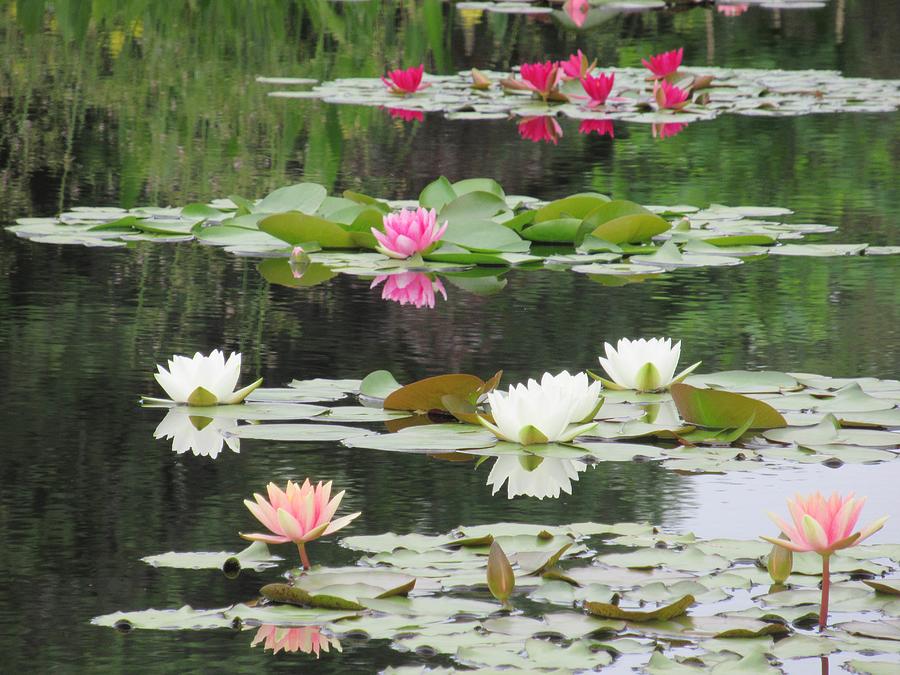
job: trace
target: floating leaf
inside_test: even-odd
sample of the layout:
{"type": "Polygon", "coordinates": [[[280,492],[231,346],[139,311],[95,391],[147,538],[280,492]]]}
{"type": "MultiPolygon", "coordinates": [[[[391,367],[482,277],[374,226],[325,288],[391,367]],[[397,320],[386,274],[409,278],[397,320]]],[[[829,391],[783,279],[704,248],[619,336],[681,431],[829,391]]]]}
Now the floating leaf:
{"type": "Polygon", "coordinates": [[[691,595],[686,595],[673,603],[648,611],[623,609],[614,604],[595,602],[585,602],[584,607],[591,614],[605,618],[620,619],[634,622],[665,621],[684,614],[696,599],[691,595]]]}
{"type": "Polygon", "coordinates": [[[777,427],[784,427],[788,424],[781,415],[767,403],[735,393],[708,389],[701,389],[682,383],[670,386],[670,392],[681,416],[685,421],[705,427],[720,428],[739,428],[752,418],[749,427],[755,429],[771,429],[777,427]]]}

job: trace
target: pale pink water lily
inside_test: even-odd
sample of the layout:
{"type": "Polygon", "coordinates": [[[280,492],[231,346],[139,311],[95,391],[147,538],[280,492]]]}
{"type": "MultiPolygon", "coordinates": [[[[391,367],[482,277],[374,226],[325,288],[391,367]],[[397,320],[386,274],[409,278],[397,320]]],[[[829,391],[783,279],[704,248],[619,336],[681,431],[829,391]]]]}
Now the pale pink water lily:
{"type": "Polygon", "coordinates": [[[607,135],[611,138],[615,138],[613,120],[583,120],[579,126],[579,133],[588,135],[594,133],[601,136],[603,135],[607,135]]]}
{"type": "Polygon", "coordinates": [[[274,655],[280,651],[293,652],[312,653],[318,658],[321,652],[329,652],[332,647],[339,652],[343,650],[338,639],[323,634],[319,626],[308,626],[290,627],[271,625],[260,625],[251,643],[251,647],[263,642],[263,650],[272,650],[274,655]]]}
{"type": "Polygon", "coordinates": [[[665,81],[657,81],[654,85],[654,96],[658,106],[662,109],[668,109],[679,110],[688,104],[690,94],[689,90],[684,90],[665,81]]]}
{"type": "Polygon", "coordinates": [[[592,68],[596,65],[596,61],[590,63],[584,53],[580,49],[574,54],[570,55],[568,59],[560,62],[558,64],[562,72],[560,76],[566,79],[580,79],[589,73],[592,68]]]}
{"type": "Polygon", "coordinates": [[[419,208],[415,210],[404,209],[396,213],[387,214],[383,218],[384,231],[371,227],[371,232],[379,243],[376,249],[385,255],[397,259],[404,259],[416,254],[426,253],[434,247],[446,231],[448,224],[446,220],[441,227],[436,224],[437,214],[434,209],[419,208]]]}
{"type": "Polygon", "coordinates": [[[518,131],[520,136],[525,139],[535,142],[546,142],[558,145],[558,139],[563,136],[563,131],[559,124],[553,116],[541,116],[539,117],[529,117],[524,119],[518,123],[518,131]]]}
{"type": "Polygon", "coordinates": [[[589,0],[566,0],[563,6],[564,11],[575,24],[578,27],[582,27],[586,20],[590,7],[589,0]]]}
{"type": "Polygon", "coordinates": [[[383,283],[381,299],[397,302],[402,305],[410,304],[418,308],[424,307],[435,308],[436,290],[447,301],[446,291],[440,279],[433,278],[426,273],[410,271],[391,275],[378,275],[373,281],[369,288],[374,288],[383,283]]]}
{"type": "Polygon", "coordinates": [[[580,79],[583,88],[587,95],[588,100],[587,107],[594,108],[605,104],[613,87],[615,79],[615,72],[609,75],[601,74],[596,77],[586,75],[580,79]]]}
{"type": "Polygon", "coordinates": [[[717,4],[716,7],[718,13],[728,17],[734,17],[739,16],[744,13],[749,9],[749,3],[730,3],[728,4],[717,4]]]}
{"type": "Polygon", "coordinates": [[[242,389],[234,391],[240,377],[241,363],[241,353],[232,353],[226,361],[223,352],[214,349],[207,357],[198,351],[192,358],[176,355],[168,362],[168,370],[159,364],[155,378],[173,402],[195,406],[206,406],[241,403],[250,393],[262,384],[262,378],[242,389]]]}
{"type": "Polygon", "coordinates": [[[432,85],[422,82],[424,71],[424,65],[421,64],[417,67],[411,67],[404,69],[398,69],[388,72],[387,76],[382,78],[383,83],[389,88],[391,92],[400,95],[411,94],[424,89],[432,85]]]}
{"type": "Polygon", "coordinates": [[[678,49],[651,56],[649,59],[642,59],[642,63],[653,75],[654,79],[664,79],[676,73],[682,62],[683,54],[683,47],[678,49]]]}
{"type": "Polygon", "coordinates": [[[399,108],[387,108],[387,111],[392,118],[399,119],[405,122],[419,121],[420,122],[424,121],[424,113],[420,110],[415,110],[399,108]]]}
{"type": "Polygon", "coordinates": [[[541,63],[525,63],[520,66],[520,74],[524,85],[545,100],[552,94],[558,83],[560,70],[559,66],[556,62],[548,61],[541,63]]]}
{"type": "Polygon", "coordinates": [[[806,497],[799,495],[787,500],[792,519],[791,525],[774,514],[768,514],[788,539],[762,536],[763,540],[795,552],[815,551],[823,558],[822,601],[819,620],[820,631],[825,629],[827,623],[828,601],[830,581],[829,559],[834,552],[857,545],[881,529],[887,520],[887,516],[880,518],[858,531],[854,531],[866,498],[856,498],[852,492],[845,496],[834,493],[827,499],[818,491],[806,497]]]}
{"type": "Polygon", "coordinates": [[[361,514],[358,512],[332,520],[345,492],[341,492],[331,498],[331,482],[324,483],[320,482],[313,486],[307,478],[301,485],[289,480],[284,491],[272,482],[267,485],[268,500],[258,493],[254,494],[255,502],[244,499],[244,503],[251,512],[271,533],[240,533],[241,537],[253,541],[261,541],[269,544],[296,543],[304,569],[309,569],[310,565],[305,548],[306,544],[320,537],[331,534],[343,528],[361,514]]]}
{"type": "Polygon", "coordinates": [[[682,132],[688,125],[687,123],[679,122],[672,122],[674,123],[652,124],[651,127],[652,138],[666,139],[682,132]]]}

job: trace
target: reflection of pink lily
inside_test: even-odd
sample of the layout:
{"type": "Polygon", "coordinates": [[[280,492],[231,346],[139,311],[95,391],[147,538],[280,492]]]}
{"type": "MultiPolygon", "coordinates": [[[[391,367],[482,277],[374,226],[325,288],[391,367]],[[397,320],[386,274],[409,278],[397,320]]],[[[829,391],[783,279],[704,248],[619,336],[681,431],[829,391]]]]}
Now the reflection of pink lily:
{"type": "Polygon", "coordinates": [[[672,122],[674,123],[652,124],[651,126],[651,130],[653,138],[665,139],[679,134],[689,124],[681,122],[672,122]]]}
{"type": "Polygon", "coordinates": [[[274,655],[280,651],[293,652],[314,653],[318,659],[320,652],[327,652],[333,647],[341,653],[342,649],[339,641],[323,634],[318,626],[285,627],[271,625],[261,625],[252,641],[251,646],[264,642],[264,650],[272,649],[274,655]]]}
{"type": "Polygon", "coordinates": [[[386,108],[391,117],[399,119],[405,122],[410,122],[417,121],[422,122],[424,118],[423,112],[419,110],[414,110],[399,108],[386,108]]]}
{"type": "Polygon", "coordinates": [[[734,17],[739,16],[744,13],[749,9],[749,3],[736,3],[734,4],[717,4],[716,7],[718,13],[728,17],[734,17]]]}
{"type": "Polygon", "coordinates": [[[551,60],[543,63],[525,63],[520,66],[520,74],[524,85],[545,100],[549,97],[557,85],[559,73],[559,65],[551,60]]]}
{"type": "Polygon", "coordinates": [[[579,127],[579,133],[588,135],[594,133],[601,136],[607,134],[610,138],[614,138],[614,128],[613,121],[608,119],[603,120],[583,120],[579,127]]]}
{"type": "Polygon", "coordinates": [[[418,308],[424,307],[435,308],[436,290],[447,300],[446,290],[440,280],[422,272],[405,272],[397,274],[376,276],[369,288],[374,288],[383,282],[382,299],[396,302],[402,305],[410,304],[418,308]]]}
{"type": "Polygon", "coordinates": [[[529,117],[518,123],[518,129],[520,136],[533,142],[548,142],[556,145],[563,134],[562,128],[553,116],[540,116],[538,117],[529,117]]]}
{"type": "Polygon", "coordinates": [[[614,84],[615,76],[615,72],[609,75],[601,74],[596,77],[586,75],[580,79],[583,88],[588,96],[588,107],[593,108],[605,104],[614,84]]]}
{"type": "Polygon", "coordinates": [[[565,12],[577,27],[582,27],[585,23],[590,7],[589,0],[567,0],[562,7],[565,12]]]}
{"type": "Polygon", "coordinates": [[[642,59],[643,65],[650,70],[653,75],[654,79],[663,79],[677,72],[682,62],[683,54],[683,48],[652,56],[648,59],[642,59]]]}
{"type": "Polygon", "coordinates": [[[665,109],[679,110],[687,105],[690,92],[682,89],[665,81],[658,81],[654,83],[654,96],[659,107],[665,109]]]}
{"type": "Polygon", "coordinates": [[[402,95],[414,93],[430,86],[430,84],[422,84],[422,79],[424,72],[424,65],[422,63],[417,67],[412,67],[405,69],[397,69],[389,72],[387,77],[382,77],[383,83],[390,89],[391,93],[402,95]]]}

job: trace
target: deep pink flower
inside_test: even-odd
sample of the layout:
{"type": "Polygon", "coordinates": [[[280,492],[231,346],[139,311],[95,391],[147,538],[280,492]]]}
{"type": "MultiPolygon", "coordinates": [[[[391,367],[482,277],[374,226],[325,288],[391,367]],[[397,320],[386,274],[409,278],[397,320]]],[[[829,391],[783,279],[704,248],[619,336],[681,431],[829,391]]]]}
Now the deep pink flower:
{"type": "Polygon", "coordinates": [[[369,288],[374,288],[382,283],[386,284],[382,289],[382,299],[393,301],[403,305],[410,304],[418,308],[425,307],[434,308],[436,298],[435,289],[447,300],[447,294],[441,281],[436,278],[432,280],[430,275],[420,272],[404,272],[399,274],[376,276],[369,288]]]}
{"type": "Polygon", "coordinates": [[[566,61],[560,61],[558,65],[561,68],[563,77],[569,79],[580,79],[589,72],[591,65],[584,53],[579,49],[576,54],[572,54],[566,61]]]}
{"type": "Polygon", "coordinates": [[[563,136],[563,131],[554,116],[540,116],[538,117],[529,117],[518,123],[518,131],[521,137],[529,140],[533,142],[548,142],[556,145],[559,138],[563,136]]]}
{"type": "Polygon", "coordinates": [[[689,125],[687,123],[679,122],[672,122],[674,123],[652,124],[651,126],[651,130],[653,138],[665,139],[677,135],[689,125]]]}
{"type": "Polygon", "coordinates": [[[425,65],[421,64],[417,67],[412,67],[405,69],[397,69],[389,72],[387,77],[381,77],[384,84],[395,94],[410,94],[426,88],[431,84],[422,84],[422,79],[425,65]]]}
{"type": "Polygon", "coordinates": [[[279,651],[292,652],[314,653],[318,659],[320,652],[327,652],[333,647],[339,652],[343,650],[338,639],[323,635],[319,626],[286,627],[273,625],[261,625],[251,643],[251,647],[263,642],[265,650],[273,649],[273,654],[277,654],[279,651]]]}
{"type": "Polygon", "coordinates": [[[615,76],[615,72],[609,75],[601,74],[596,77],[586,75],[580,79],[583,88],[588,96],[588,107],[593,108],[605,104],[614,84],[615,76]]]}
{"type": "Polygon", "coordinates": [[[579,133],[588,135],[592,133],[596,133],[601,136],[606,135],[614,139],[614,129],[613,120],[583,120],[580,124],[579,129],[579,133]]]}
{"type": "Polygon", "coordinates": [[[716,6],[717,12],[724,15],[724,16],[733,17],[739,16],[744,13],[749,9],[749,3],[736,3],[734,4],[717,4],[716,6]]]}
{"type": "Polygon", "coordinates": [[[384,232],[371,227],[372,233],[380,244],[375,248],[388,257],[399,259],[405,259],[417,253],[427,252],[440,240],[447,228],[447,221],[439,228],[436,222],[437,215],[435,209],[427,210],[419,207],[416,211],[404,209],[396,213],[387,214],[383,218],[384,232]]]}
{"type": "Polygon", "coordinates": [[[690,92],[682,89],[665,81],[657,81],[654,85],[654,96],[659,107],[665,109],[672,109],[677,110],[682,108],[687,105],[690,92]]]}
{"type": "Polygon", "coordinates": [[[403,120],[405,122],[417,121],[422,122],[424,118],[423,112],[419,110],[414,110],[399,108],[388,108],[387,110],[391,117],[403,120]]]}
{"type": "Polygon", "coordinates": [[[583,26],[586,20],[590,7],[589,0],[567,0],[562,7],[565,12],[578,28],[583,26]]]}
{"type": "Polygon", "coordinates": [[[642,59],[643,65],[651,71],[655,79],[663,79],[677,72],[682,62],[683,54],[683,47],[679,49],[651,56],[649,60],[642,59]]]}
{"type": "Polygon", "coordinates": [[[557,85],[559,73],[559,67],[557,63],[550,61],[542,63],[528,63],[520,65],[520,74],[524,84],[530,89],[543,98],[546,99],[557,85]]]}
{"type": "Polygon", "coordinates": [[[307,477],[302,486],[289,480],[284,491],[273,483],[268,484],[267,489],[269,500],[257,493],[253,495],[257,501],[243,500],[250,512],[273,534],[258,533],[240,534],[245,539],[273,544],[292,542],[298,546],[304,568],[308,569],[310,565],[305,550],[305,544],[325,535],[338,531],[359,516],[359,512],[333,520],[332,519],[344,495],[344,490],[331,498],[331,482],[319,482],[314,488],[307,477]]]}

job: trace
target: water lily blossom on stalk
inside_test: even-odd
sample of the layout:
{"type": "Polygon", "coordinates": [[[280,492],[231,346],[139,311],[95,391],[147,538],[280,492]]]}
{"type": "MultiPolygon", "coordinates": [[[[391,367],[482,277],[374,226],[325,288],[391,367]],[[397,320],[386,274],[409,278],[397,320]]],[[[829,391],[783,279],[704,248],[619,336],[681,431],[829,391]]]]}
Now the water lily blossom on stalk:
{"type": "Polygon", "coordinates": [[[789,524],[774,514],[768,514],[787,538],[761,537],[766,541],[794,552],[814,551],[823,558],[822,588],[822,600],[819,619],[819,627],[822,632],[827,624],[827,619],[830,579],[829,560],[834,552],[859,544],[883,527],[888,517],[882,517],[858,531],[854,531],[866,498],[856,498],[852,492],[845,497],[835,492],[827,499],[818,491],[806,497],[799,495],[787,500],[793,523],[789,524]]]}
{"type": "Polygon", "coordinates": [[[572,481],[578,481],[579,473],[587,469],[587,463],[577,460],[539,457],[535,455],[504,455],[497,458],[488,476],[487,485],[492,486],[492,494],[497,494],[506,483],[508,499],[523,495],[531,496],[539,499],[559,497],[561,492],[572,494],[572,481]]]}
{"type": "Polygon", "coordinates": [[[226,361],[223,352],[214,349],[207,357],[198,351],[192,358],[176,355],[168,362],[168,371],[160,364],[154,377],[173,402],[195,406],[206,406],[241,403],[250,393],[262,384],[262,378],[239,390],[234,391],[240,375],[241,365],[241,353],[232,353],[226,361]]]}
{"type": "Polygon", "coordinates": [[[387,77],[382,77],[382,81],[389,89],[392,93],[400,95],[411,94],[424,89],[432,85],[427,83],[423,84],[422,79],[424,72],[424,65],[421,64],[417,67],[411,67],[404,69],[398,69],[388,72],[387,77]]]}
{"type": "Polygon", "coordinates": [[[387,214],[383,218],[383,231],[371,227],[371,231],[379,244],[375,249],[391,258],[404,259],[418,253],[425,253],[434,248],[447,229],[447,221],[440,227],[436,222],[437,214],[434,209],[419,208],[415,210],[404,209],[396,213],[387,214]]]}
{"type": "Polygon", "coordinates": [[[500,439],[525,445],[536,443],[566,442],[596,427],[593,418],[602,403],[600,382],[589,383],[585,372],[573,376],[564,371],[555,376],[545,372],[540,383],[531,378],[528,383],[510,386],[508,392],[496,391],[488,392],[487,397],[493,418],[493,423],[479,416],[480,422],[500,439]]]}
{"type": "Polygon", "coordinates": [[[331,534],[343,528],[361,514],[358,512],[332,520],[335,513],[345,493],[341,492],[331,498],[331,482],[324,483],[320,482],[313,486],[307,478],[302,485],[289,480],[284,491],[272,482],[267,485],[268,500],[258,493],[254,494],[255,502],[244,499],[244,503],[251,512],[272,534],[258,533],[240,534],[244,539],[274,544],[292,542],[297,545],[304,569],[309,569],[310,565],[305,548],[306,544],[322,536],[331,534]]]}
{"type": "Polygon", "coordinates": [[[580,79],[583,88],[588,96],[588,107],[593,108],[605,104],[614,84],[615,76],[615,72],[609,75],[601,74],[596,77],[586,75],[580,79]]]}
{"type": "Polygon", "coordinates": [[[575,24],[578,27],[582,27],[586,20],[590,7],[589,0],[566,0],[563,6],[564,11],[575,24]]]}
{"type": "Polygon", "coordinates": [[[328,652],[332,648],[339,652],[343,651],[340,642],[335,638],[323,634],[319,626],[309,626],[289,627],[266,624],[259,627],[251,643],[251,647],[263,642],[263,650],[272,650],[275,655],[280,651],[293,652],[312,653],[318,658],[321,652],[328,652]]]}
{"type": "Polygon", "coordinates": [[[609,343],[604,343],[606,358],[599,357],[600,364],[613,381],[602,380],[605,386],[615,389],[631,389],[647,392],[663,389],[676,382],[680,382],[698,366],[700,362],[695,363],[676,376],[675,372],[680,356],[681,342],[677,343],[673,346],[670,338],[658,338],[633,340],[621,338],[614,349],[609,343]]]}
{"type": "Polygon", "coordinates": [[[596,66],[596,61],[590,63],[584,53],[580,49],[574,54],[570,55],[568,59],[559,62],[559,66],[562,70],[561,77],[568,79],[580,79],[589,73],[596,66]]]}
{"type": "Polygon", "coordinates": [[[658,105],[662,109],[666,109],[679,110],[687,105],[689,102],[690,91],[682,89],[665,81],[659,81],[654,84],[654,97],[658,105]]]}
{"type": "Polygon", "coordinates": [[[444,286],[438,277],[433,279],[428,273],[409,271],[397,274],[376,276],[369,288],[374,288],[383,283],[381,299],[396,302],[402,305],[410,304],[418,308],[424,307],[435,308],[436,290],[447,301],[447,294],[444,286]]]}
{"type": "Polygon", "coordinates": [[[551,143],[557,145],[559,140],[563,135],[563,131],[555,117],[549,116],[530,117],[524,118],[518,125],[518,132],[521,137],[536,143],[541,142],[551,143]]]}
{"type": "Polygon", "coordinates": [[[543,63],[528,63],[520,65],[520,74],[524,85],[545,100],[549,97],[558,84],[560,68],[556,62],[548,61],[543,63]]]}
{"type": "Polygon", "coordinates": [[[392,118],[399,119],[405,122],[419,121],[420,122],[424,121],[424,113],[420,110],[415,110],[399,108],[387,108],[388,113],[392,118]]]}
{"type": "Polygon", "coordinates": [[[683,54],[683,48],[678,49],[652,56],[648,59],[642,59],[642,63],[652,74],[654,79],[664,79],[676,73],[682,62],[683,54]]]}
{"type": "Polygon", "coordinates": [[[615,138],[613,121],[608,119],[602,120],[583,120],[579,126],[579,133],[588,135],[594,133],[601,136],[603,135],[607,135],[611,138],[615,138]]]}
{"type": "Polygon", "coordinates": [[[196,456],[207,456],[214,460],[226,444],[235,454],[240,452],[240,439],[232,433],[238,427],[237,420],[233,418],[200,416],[191,415],[185,408],[176,407],[169,410],[154,432],[154,438],[172,439],[172,450],[178,454],[183,454],[189,451],[196,456]]]}

